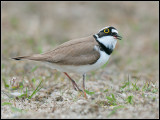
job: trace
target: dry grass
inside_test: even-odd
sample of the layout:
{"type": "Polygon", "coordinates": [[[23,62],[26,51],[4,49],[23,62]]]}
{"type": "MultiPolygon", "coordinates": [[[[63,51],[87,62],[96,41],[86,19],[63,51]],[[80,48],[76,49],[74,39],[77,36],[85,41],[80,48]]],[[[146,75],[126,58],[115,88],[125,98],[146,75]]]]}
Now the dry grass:
{"type": "MultiPolygon", "coordinates": [[[[1,104],[2,102],[1,110],[2,114],[1,118],[159,118],[159,55],[159,51],[158,7],[159,9],[158,2],[2,2],[2,24],[2,43],[1,47],[2,52],[1,65],[1,104]],[[123,37],[123,40],[119,42],[116,49],[112,55],[107,66],[87,74],[86,86],[88,91],[88,101],[79,93],[73,90],[72,86],[68,79],[62,74],[54,70],[52,70],[37,62],[27,61],[15,61],[8,58],[20,55],[28,55],[34,53],[39,53],[50,50],[60,44],[71,39],[88,36],[97,32],[97,31],[106,26],[115,26],[123,37]],[[39,83],[43,80],[42,84],[39,83]]],[[[82,83],[82,77],[76,74],[70,74],[77,82],[80,86],[82,83]]]]}

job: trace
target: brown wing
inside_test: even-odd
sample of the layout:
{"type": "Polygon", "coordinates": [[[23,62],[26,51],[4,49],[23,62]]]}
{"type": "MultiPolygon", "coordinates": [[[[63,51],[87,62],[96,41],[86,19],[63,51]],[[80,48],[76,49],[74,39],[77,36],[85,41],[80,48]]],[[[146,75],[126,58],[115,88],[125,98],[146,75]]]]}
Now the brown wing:
{"type": "Polygon", "coordinates": [[[27,56],[12,58],[18,60],[23,59],[27,59],[39,61],[44,61],[58,64],[63,65],[81,65],[92,64],[96,62],[99,58],[100,56],[99,52],[97,52],[94,48],[95,45],[99,45],[98,44],[93,37],[94,36],[89,36],[89,37],[73,40],[71,40],[62,44],[54,49],[54,50],[41,54],[36,54],[31,56],[27,56]]]}
{"type": "Polygon", "coordinates": [[[65,43],[59,46],[53,50],[49,52],[42,54],[47,57],[44,58],[46,58],[45,61],[62,65],[81,65],[92,64],[96,62],[99,58],[100,56],[99,52],[97,52],[94,48],[95,45],[98,45],[94,38],[91,36],[89,37],[83,38],[75,40],[72,40],[65,43]]]}

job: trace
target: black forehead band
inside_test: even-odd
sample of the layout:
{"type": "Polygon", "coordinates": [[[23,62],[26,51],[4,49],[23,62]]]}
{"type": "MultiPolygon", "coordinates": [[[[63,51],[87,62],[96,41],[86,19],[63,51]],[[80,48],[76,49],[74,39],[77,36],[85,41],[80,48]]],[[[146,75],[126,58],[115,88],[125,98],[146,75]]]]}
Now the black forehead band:
{"type": "Polygon", "coordinates": [[[113,27],[108,27],[110,28],[106,28],[100,31],[101,32],[102,32],[106,29],[109,29],[111,31],[113,29],[117,30],[117,29],[113,27]]]}

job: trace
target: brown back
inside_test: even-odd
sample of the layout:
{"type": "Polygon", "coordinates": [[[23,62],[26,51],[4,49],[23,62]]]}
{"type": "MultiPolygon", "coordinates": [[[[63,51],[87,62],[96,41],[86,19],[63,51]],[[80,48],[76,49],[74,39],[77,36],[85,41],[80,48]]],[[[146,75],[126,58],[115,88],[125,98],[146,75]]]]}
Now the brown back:
{"type": "Polygon", "coordinates": [[[61,65],[81,65],[92,64],[96,62],[98,60],[100,56],[99,52],[94,49],[94,46],[98,44],[94,38],[92,37],[94,36],[91,36],[87,37],[79,39],[71,40],[62,44],[58,46],[54,49],[52,51],[46,52],[42,54],[36,54],[29,56],[24,56],[13,58],[14,59],[18,60],[22,59],[26,59],[38,61],[42,61],[54,63],[61,65]]]}
{"type": "Polygon", "coordinates": [[[62,44],[54,49],[54,50],[44,53],[41,55],[43,56],[42,61],[45,61],[62,65],[81,65],[92,64],[96,62],[99,59],[100,55],[95,49],[94,51],[94,46],[98,44],[92,36],[88,36],[90,37],[87,37],[79,39],[71,40],[62,44]]]}

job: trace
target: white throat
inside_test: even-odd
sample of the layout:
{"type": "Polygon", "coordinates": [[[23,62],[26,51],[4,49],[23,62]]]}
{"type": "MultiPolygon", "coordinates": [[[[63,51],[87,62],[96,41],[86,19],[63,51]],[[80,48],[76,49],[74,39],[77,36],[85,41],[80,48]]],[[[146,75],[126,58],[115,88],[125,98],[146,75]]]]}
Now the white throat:
{"type": "Polygon", "coordinates": [[[113,49],[115,48],[117,41],[114,37],[110,36],[106,36],[99,38],[98,35],[94,35],[96,36],[98,41],[103,44],[106,48],[113,49]]]}

